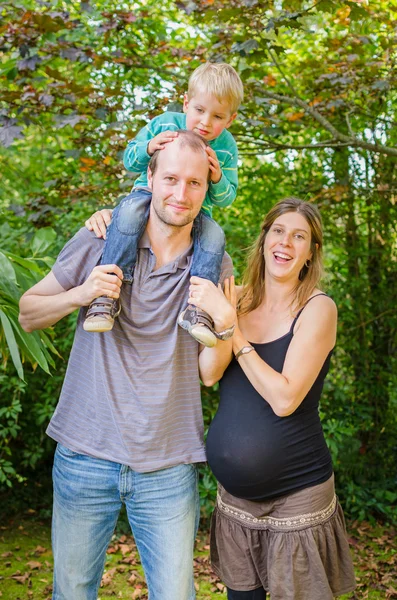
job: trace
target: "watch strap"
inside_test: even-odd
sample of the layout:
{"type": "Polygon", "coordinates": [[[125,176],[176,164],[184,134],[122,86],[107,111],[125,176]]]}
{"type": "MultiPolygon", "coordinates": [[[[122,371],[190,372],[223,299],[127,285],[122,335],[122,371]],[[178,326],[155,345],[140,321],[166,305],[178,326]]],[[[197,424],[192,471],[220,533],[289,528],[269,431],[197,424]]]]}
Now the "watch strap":
{"type": "Polygon", "coordinates": [[[235,329],[235,324],[232,325],[232,326],[220,332],[218,332],[214,330],[214,335],[219,339],[223,341],[225,341],[229,339],[233,336],[235,329]]]}
{"type": "Polygon", "coordinates": [[[245,345],[235,354],[235,358],[237,361],[239,357],[245,354],[247,354],[256,349],[253,346],[249,345],[245,345]]]}

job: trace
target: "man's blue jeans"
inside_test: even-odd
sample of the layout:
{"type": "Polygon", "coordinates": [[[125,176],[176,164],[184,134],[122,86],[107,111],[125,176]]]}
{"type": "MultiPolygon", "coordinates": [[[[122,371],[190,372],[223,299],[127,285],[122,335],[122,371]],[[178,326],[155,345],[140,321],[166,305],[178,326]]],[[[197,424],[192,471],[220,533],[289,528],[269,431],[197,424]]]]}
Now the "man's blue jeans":
{"type": "Polygon", "coordinates": [[[96,600],[106,557],[106,551],[113,534],[122,503],[125,503],[129,521],[140,555],[148,587],[150,600],[193,600],[195,596],[193,581],[193,547],[198,525],[199,509],[196,467],[188,463],[150,473],[138,473],[123,465],[76,453],[58,444],[53,467],[54,496],[52,538],[54,559],[54,583],[53,600],[96,600]]]}
{"type": "MultiPolygon", "coordinates": [[[[130,194],[114,209],[111,223],[107,231],[107,237],[103,254],[100,264],[117,264],[123,272],[123,281],[131,284],[137,257],[138,243],[144,232],[148,221],[151,197],[151,191],[145,188],[134,188],[130,194]]],[[[221,266],[225,248],[225,236],[221,227],[210,217],[201,211],[194,221],[193,230],[194,248],[190,274],[211,280],[216,286],[220,280],[221,266]]]]}

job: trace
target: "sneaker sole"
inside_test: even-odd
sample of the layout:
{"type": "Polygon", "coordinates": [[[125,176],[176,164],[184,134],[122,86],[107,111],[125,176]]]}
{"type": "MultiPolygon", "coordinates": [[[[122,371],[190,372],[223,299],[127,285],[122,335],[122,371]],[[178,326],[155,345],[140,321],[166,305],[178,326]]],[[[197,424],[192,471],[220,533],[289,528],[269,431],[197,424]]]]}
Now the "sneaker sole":
{"type": "Polygon", "coordinates": [[[217,339],[215,335],[205,326],[200,325],[198,326],[192,325],[187,321],[183,319],[184,311],[178,316],[177,322],[180,327],[186,331],[198,342],[203,345],[207,347],[214,347],[217,343],[217,339]]]}
{"type": "Polygon", "coordinates": [[[84,330],[88,332],[107,332],[112,330],[113,328],[114,322],[110,323],[97,322],[93,321],[89,321],[88,323],[84,322],[83,327],[84,330]]]}
{"type": "Polygon", "coordinates": [[[188,331],[191,336],[197,341],[203,345],[207,347],[214,347],[217,343],[217,339],[213,333],[206,327],[202,326],[193,327],[188,331]]]}

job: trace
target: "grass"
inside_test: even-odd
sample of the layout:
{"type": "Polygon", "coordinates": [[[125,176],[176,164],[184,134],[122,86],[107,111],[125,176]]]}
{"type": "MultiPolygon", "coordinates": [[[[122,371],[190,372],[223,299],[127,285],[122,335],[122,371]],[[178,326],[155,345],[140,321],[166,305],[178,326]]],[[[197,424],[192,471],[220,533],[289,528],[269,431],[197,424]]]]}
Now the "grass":
{"type": "MultiPolygon", "coordinates": [[[[52,557],[50,541],[50,524],[32,519],[18,520],[11,521],[0,528],[0,597],[6,600],[50,600],[52,587],[52,557]]],[[[397,598],[397,552],[395,546],[396,532],[393,528],[354,523],[349,528],[349,539],[354,557],[358,587],[355,593],[343,596],[343,600],[381,600],[397,598]]],[[[106,564],[98,599],[115,598],[133,600],[138,599],[147,600],[147,592],[142,569],[133,539],[129,536],[121,535],[113,538],[108,550],[106,564]]],[[[224,586],[211,572],[208,554],[208,534],[201,533],[197,539],[195,559],[195,582],[198,600],[226,600],[224,586]]]]}

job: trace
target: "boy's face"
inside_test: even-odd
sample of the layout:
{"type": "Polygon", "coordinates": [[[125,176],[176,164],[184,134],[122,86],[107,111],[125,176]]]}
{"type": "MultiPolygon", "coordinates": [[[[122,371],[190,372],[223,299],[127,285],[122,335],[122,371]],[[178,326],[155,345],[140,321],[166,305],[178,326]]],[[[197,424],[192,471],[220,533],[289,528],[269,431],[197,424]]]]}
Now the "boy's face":
{"type": "Polygon", "coordinates": [[[231,124],[236,117],[237,113],[231,114],[229,105],[225,102],[219,102],[215,96],[201,92],[197,92],[196,95],[190,98],[185,94],[183,109],[186,115],[186,128],[193,131],[198,134],[207,141],[213,140],[219,136],[223,130],[229,128],[231,124]]]}

